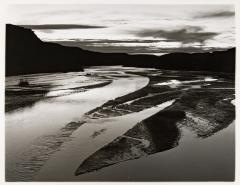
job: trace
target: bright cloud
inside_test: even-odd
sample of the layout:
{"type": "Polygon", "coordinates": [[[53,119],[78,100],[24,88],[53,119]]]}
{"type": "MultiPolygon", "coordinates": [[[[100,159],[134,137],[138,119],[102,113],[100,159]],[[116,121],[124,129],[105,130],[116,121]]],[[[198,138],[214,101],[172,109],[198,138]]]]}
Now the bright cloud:
{"type": "Polygon", "coordinates": [[[13,24],[30,25],[36,25],[32,28],[40,39],[47,41],[64,42],[68,41],[68,45],[73,45],[85,48],[90,50],[104,52],[122,52],[133,53],[137,52],[148,53],[174,52],[179,51],[192,52],[225,49],[235,46],[235,42],[234,7],[230,5],[56,5],[16,5],[9,8],[8,22],[13,24]],[[66,25],[71,25],[71,28],[66,29],[66,25]],[[45,25],[40,27],[37,25],[45,25]]]}

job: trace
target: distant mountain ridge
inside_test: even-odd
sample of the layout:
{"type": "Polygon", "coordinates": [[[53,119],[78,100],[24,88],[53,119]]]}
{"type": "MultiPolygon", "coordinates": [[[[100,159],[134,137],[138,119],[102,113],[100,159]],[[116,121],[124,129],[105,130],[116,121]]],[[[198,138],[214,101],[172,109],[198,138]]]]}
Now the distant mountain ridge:
{"type": "Polygon", "coordinates": [[[161,69],[178,70],[205,71],[223,72],[234,73],[235,71],[235,47],[226,51],[218,51],[210,53],[196,53],[192,54],[186,53],[173,53],[160,56],[140,55],[130,55],[123,53],[101,53],[84,50],[80,48],[63,46],[59,44],[41,41],[34,33],[32,30],[18,26],[7,24],[6,27],[6,76],[24,74],[38,73],[57,72],[82,71],[84,66],[105,65],[119,65],[137,67],[152,67],[161,69]]]}

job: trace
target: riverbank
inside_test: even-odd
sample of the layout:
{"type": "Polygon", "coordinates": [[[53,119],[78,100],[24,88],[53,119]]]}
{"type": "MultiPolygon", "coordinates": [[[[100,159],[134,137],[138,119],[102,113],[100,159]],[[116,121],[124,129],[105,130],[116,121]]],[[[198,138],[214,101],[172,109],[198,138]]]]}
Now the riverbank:
{"type": "Polygon", "coordinates": [[[8,113],[20,109],[33,106],[36,102],[67,95],[86,91],[90,89],[102,87],[111,83],[111,80],[106,80],[108,79],[101,78],[94,76],[84,76],[87,74],[83,72],[73,72],[69,73],[62,73],[50,74],[52,73],[42,74],[23,75],[17,76],[7,77],[6,81],[5,98],[5,112],[8,113]],[[23,79],[29,83],[27,86],[20,86],[18,82],[23,79]],[[70,83],[69,79],[73,80],[70,83]]]}

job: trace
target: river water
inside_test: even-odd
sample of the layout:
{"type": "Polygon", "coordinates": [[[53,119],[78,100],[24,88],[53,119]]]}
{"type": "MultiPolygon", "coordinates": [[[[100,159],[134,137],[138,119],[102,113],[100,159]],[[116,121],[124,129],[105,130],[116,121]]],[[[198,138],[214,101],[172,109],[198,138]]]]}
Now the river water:
{"type": "Polygon", "coordinates": [[[133,160],[128,161],[107,167],[94,172],[87,173],[80,176],[75,177],[75,181],[231,181],[234,179],[235,151],[235,121],[225,129],[210,137],[205,139],[198,139],[192,132],[185,128],[182,128],[182,136],[178,147],[169,150],[133,160]]]}
{"type": "MultiPolygon", "coordinates": [[[[37,102],[34,106],[25,108],[6,114],[6,173],[7,179],[14,180],[23,180],[32,179],[33,174],[42,166],[52,152],[41,149],[45,147],[51,148],[47,145],[42,143],[53,143],[56,138],[54,136],[58,134],[61,128],[62,128],[71,122],[80,120],[83,114],[95,108],[112,99],[135,91],[147,85],[149,81],[149,78],[132,75],[126,75],[122,72],[112,72],[112,78],[109,70],[114,70],[110,67],[103,70],[100,68],[92,68],[85,71],[88,73],[95,73],[105,75],[105,73],[113,80],[111,84],[99,88],[95,88],[84,92],[75,93],[46,100],[37,102]],[[35,165],[29,169],[30,163],[36,163],[37,161],[38,165],[35,165]],[[125,77],[116,79],[115,77],[120,74],[125,77]],[[33,158],[39,155],[41,155],[40,159],[33,160],[33,158]]],[[[71,87],[76,87],[81,80],[84,81],[86,77],[79,76],[79,73],[71,74],[70,78],[66,78],[67,83],[64,80],[64,76],[70,77],[64,73],[63,74],[53,75],[47,75],[45,74],[32,77],[31,75],[25,76],[26,80],[33,78],[38,80],[31,82],[39,82],[39,79],[44,79],[44,81],[54,81],[55,84],[61,84],[60,90],[65,89],[65,90],[71,87]],[[68,82],[74,83],[70,86],[68,82]]],[[[6,83],[11,87],[15,81],[12,78],[6,83]]],[[[47,96],[53,92],[56,94],[56,85],[54,88],[45,96],[47,96]]],[[[96,83],[93,79],[90,83],[94,84],[96,83]]]]}
{"type": "MultiPolygon", "coordinates": [[[[89,68],[82,72],[48,74],[26,75],[24,78],[28,80],[33,84],[46,84],[51,86],[49,92],[45,94],[46,99],[43,99],[37,102],[32,106],[19,109],[12,112],[6,113],[6,179],[9,181],[161,181],[174,180],[178,181],[213,180],[229,180],[233,179],[234,169],[234,160],[235,142],[234,138],[235,126],[234,122],[229,126],[210,137],[205,139],[200,139],[195,136],[193,132],[184,127],[180,127],[181,133],[181,137],[178,147],[159,153],[107,167],[97,171],[77,176],[74,173],[80,164],[89,156],[118,137],[120,136],[144,119],[160,111],[174,103],[175,99],[162,103],[157,106],[123,116],[111,118],[102,118],[97,120],[91,119],[86,119],[82,122],[85,113],[103,104],[108,101],[138,90],[146,86],[150,82],[147,77],[125,73],[129,71],[141,71],[145,72],[149,69],[123,68],[118,66],[116,67],[95,67],[89,68]],[[105,82],[112,82],[105,86],[87,89],[83,91],[75,91],[74,89],[84,86],[99,84],[105,82]]],[[[16,85],[17,80],[23,78],[23,76],[7,77],[6,84],[6,88],[18,91],[22,91],[16,85]]],[[[156,85],[170,85],[174,84],[173,88],[180,83],[175,81],[170,82],[166,81],[156,85]]],[[[212,81],[216,79],[209,79],[212,81]]]]}

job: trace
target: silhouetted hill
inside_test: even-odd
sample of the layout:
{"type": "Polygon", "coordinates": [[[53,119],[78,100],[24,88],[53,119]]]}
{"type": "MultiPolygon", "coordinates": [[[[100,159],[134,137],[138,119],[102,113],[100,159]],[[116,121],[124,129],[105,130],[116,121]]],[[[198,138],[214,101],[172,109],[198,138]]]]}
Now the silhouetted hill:
{"type": "Polygon", "coordinates": [[[217,51],[210,53],[192,53],[194,54],[186,53],[173,53],[161,56],[161,61],[162,61],[159,67],[164,68],[171,68],[173,65],[175,69],[183,70],[187,70],[198,71],[198,70],[205,71],[227,72],[234,73],[235,71],[235,48],[233,48],[226,51],[217,51]]]}
{"type": "Polygon", "coordinates": [[[196,53],[192,54],[184,53],[172,53],[161,56],[141,55],[130,55],[122,53],[101,53],[88,51],[75,47],[68,47],[53,43],[43,42],[29,29],[24,28],[8,24],[6,27],[6,76],[11,75],[35,73],[46,72],[57,72],[78,71],[83,69],[83,66],[104,65],[119,65],[139,67],[153,67],[162,69],[181,70],[213,71],[218,72],[226,72],[235,73],[235,48],[224,51],[218,51],[211,53],[196,53]]]}
{"type": "Polygon", "coordinates": [[[71,48],[62,46],[58,44],[52,43],[45,43],[40,40],[31,30],[16,26],[12,25],[7,25],[6,28],[6,75],[27,74],[31,73],[50,72],[61,72],[77,70],[83,70],[81,63],[79,63],[78,58],[79,48],[71,48]]]}

